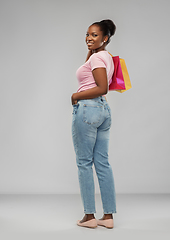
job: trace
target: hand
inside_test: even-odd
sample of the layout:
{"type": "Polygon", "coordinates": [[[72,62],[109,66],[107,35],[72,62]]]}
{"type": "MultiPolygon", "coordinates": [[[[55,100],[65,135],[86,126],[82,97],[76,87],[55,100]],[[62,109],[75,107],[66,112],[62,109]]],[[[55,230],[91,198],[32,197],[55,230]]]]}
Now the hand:
{"type": "Polygon", "coordinates": [[[77,104],[76,93],[73,93],[71,98],[72,104],[72,105],[77,104]]]}

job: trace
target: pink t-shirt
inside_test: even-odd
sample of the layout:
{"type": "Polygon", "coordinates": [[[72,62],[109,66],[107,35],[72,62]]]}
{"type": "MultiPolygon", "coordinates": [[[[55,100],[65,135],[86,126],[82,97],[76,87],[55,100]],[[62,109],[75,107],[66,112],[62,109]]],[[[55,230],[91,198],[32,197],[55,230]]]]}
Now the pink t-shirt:
{"type": "Polygon", "coordinates": [[[92,73],[93,69],[102,67],[106,68],[108,82],[108,86],[111,83],[114,70],[114,65],[113,60],[111,56],[107,51],[103,50],[96,53],[93,53],[87,61],[80,67],[78,69],[76,72],[76,74],[78,81],[79,86],[77,92],[83,91],[97,86],[96,84],[92,73]]]}

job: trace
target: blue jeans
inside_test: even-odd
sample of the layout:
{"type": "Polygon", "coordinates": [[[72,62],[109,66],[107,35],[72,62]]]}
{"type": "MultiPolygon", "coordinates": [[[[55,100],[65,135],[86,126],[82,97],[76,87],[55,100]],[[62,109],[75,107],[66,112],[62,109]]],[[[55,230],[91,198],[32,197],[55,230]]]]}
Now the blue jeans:
{"type": "Polygon", "coordinates": [[[80,188],[81,198],[83,203],[84,209],[84,214],[89,214],[96,213],[95,202],[95,188],[94,184],[93,171],[92,167],[94,162],[95,169],[98,179],[100,190],[103,207],[103,211],[105,214],[112,213],[116,213],[116,196],[115,192],[114,179],[111,166],[108,161],[109,135],[111,124],[111,111],[109,106],[107,102],[103,96],[101,96],[93,99],[79,100],[78,103],[73,105],[72,126],[72,135],[75,153],[76,153],[76,162],[78,169],[78,176],[80,188]]]}

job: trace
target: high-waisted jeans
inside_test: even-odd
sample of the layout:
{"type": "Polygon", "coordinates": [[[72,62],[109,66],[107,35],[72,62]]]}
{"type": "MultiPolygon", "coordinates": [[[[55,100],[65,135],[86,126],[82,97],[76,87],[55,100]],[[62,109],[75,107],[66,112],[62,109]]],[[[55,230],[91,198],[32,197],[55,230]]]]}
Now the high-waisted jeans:
{"type": "Polygon", "coordinates": [[[76,153],[76,162],[78,169],[78,177],[79,181],[81,198],[83,203],[84,209],[84,214],[89,214],[96,213],[95,202],[95,190],[93,174],[93,169],[92,167],[94,162],[95,169],[97,176],[99,184],[104,214],[112,213],[116,213],[116,198],[114,180],[112,168],[108,161],[109,135],[111,124],[111,111],[109,106],[103,95],[94,99],[80,100],[75,104],[73,105],[72,126],[72,135],[75,153],[76,153]]]}

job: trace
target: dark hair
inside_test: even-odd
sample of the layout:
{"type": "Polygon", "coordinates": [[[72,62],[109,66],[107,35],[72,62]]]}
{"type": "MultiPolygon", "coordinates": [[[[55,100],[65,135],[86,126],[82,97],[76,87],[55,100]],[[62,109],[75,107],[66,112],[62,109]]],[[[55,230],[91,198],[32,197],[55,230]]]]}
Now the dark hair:
{"type": "Polygon", "coordinates": [[[107,34],[108,38],[108,39],[106,43],[107,45],[110,41],[110,37],[114,35],[116,30],[116,27],[112,20],[108,19],[104,20],[103,20],[99,22],[95,22],[90,26],[94,25],[98,25],[99,26],[101,31],[103,32],[103,36],[106,36],[107,34]]]}

